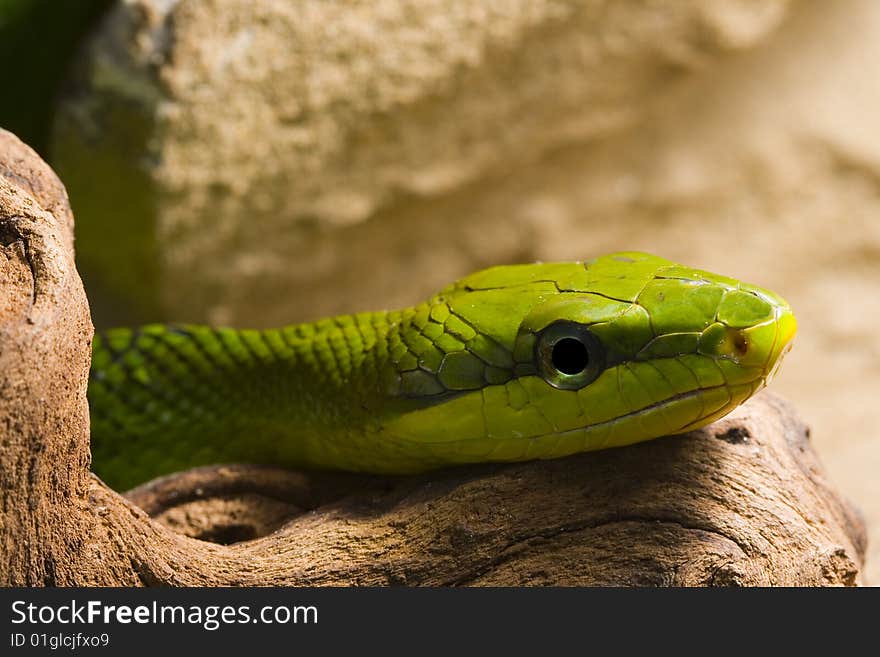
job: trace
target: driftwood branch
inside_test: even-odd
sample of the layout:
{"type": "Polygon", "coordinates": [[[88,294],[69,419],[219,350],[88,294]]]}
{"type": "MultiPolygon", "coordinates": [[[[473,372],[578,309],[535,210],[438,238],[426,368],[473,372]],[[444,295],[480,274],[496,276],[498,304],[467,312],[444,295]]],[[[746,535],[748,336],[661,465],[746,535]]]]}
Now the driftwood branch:
{"type": "Polygon", "coordinates": [[[766,393],[725,419],[701,431],[626,448],[545,462],[460,468],[418,477],[388,478],[298,473],[245,465],[205,468],[157,480],[122,497],[90,473],[86,391],[91,326],[86,299],[72,257],[71,217],[62,186],[38,156],[7,132],[0,135],[0,584],[16,585],[547,584],[723,585],[850,585],[859,583],[866,538],[861,520],[829,483],[809,443],[809,433],[785,401],[766,393]]]}

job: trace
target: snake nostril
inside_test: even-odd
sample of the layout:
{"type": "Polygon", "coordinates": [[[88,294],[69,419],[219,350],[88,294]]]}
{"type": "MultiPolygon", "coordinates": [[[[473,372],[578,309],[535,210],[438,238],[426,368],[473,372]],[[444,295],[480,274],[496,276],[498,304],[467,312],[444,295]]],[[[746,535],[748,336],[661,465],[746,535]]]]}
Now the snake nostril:
{"type": "Polygon", "coordinates": [[[747,354],[749,349],[749,342],[747,336],[741,332],[737,332],[733,338],[733,346],[738,355],[743,356],[747,354]]]}

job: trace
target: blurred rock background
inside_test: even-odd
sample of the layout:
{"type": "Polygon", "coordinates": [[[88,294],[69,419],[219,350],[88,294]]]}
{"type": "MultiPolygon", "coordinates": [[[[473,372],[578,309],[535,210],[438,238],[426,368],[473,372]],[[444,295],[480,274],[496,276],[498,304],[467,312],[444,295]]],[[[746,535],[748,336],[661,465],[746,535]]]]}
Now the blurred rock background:
{"type": "MultiPolygon", "coordinates": [[[[329,314],[410,304],[458,276],[493,263],[583,258],[620,248],[645,250],[770,287],[790,300],[800,320],[800,337],[774,386],[796,402],[835,481],[864,510],[870,529],[867,581],[880,583],[880,436],[872,410],[880,389],[880,347],[874,337],[880,310],[880,4],[874,0],[697,0],[674,2],[643,0],[405,0],[351,1],[133,0],[113,3],[84,39],[43,121],[22,130],[4,103],[0,123],[42,149],[67,185],[76,216],[78,257],[98,325],[158,320],[206,321],[243,326],[270,326],[329,314]]],[[[21,92],[16,104],[41,103],[39,94],[21,92]]]]}

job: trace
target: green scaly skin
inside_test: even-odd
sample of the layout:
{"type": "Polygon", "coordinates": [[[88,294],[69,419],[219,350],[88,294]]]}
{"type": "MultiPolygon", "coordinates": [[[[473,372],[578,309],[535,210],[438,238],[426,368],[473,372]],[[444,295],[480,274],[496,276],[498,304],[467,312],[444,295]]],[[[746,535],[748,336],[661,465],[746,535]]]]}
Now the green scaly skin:
{"type": "Polygon", "coordinates": [[[95,338],[89,392],[94,470],[112,486],[123,489],[171,471],[212,463],[245,462],[383,473],[412,473],[455,464],[554,458],[584,451],[620,446],[697,428],[722,417],[766,384],[793,339],[797,324],[787,303],[773,292],[645,254],[621,252],[587,262],[501,266],[478,272],[450,286],[420,305],[399,311],[356,314],[264,331],[154,325],[99,333],[95,338]]]}

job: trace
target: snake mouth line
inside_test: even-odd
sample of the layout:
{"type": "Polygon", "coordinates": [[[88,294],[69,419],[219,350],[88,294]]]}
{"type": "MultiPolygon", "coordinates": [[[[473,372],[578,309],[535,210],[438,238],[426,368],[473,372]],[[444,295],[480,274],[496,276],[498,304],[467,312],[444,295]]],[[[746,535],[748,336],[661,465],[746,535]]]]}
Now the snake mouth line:
{"type": "MultiPolygon", "coordinates": [[[[539,439],[551,435],[560,437],[573,434],[581,431],[610,426],[623,421],[641,416],[660,409],[674,402],[689,399],[710,391],[722,389],[728,390],[728,405],[732,399],[729,393],[730,384],[725,383],[677,394],[663,400],[629,413],[604,421],[586,425],[568,430],[535,436],[534,439],[539,439]]],[[[685,423],[680,427],[663,435],[675,435],[690,426],[710,416],[722,407],[719,407],[685,423]]],[[[765,377],[761,376],[738,385],[753,384],[757,381],[763,383],[765,377]]],[[[761,387],[757,386],[751,394],[761,387]]]]}
{"type": "MultiPolygon", "coordinates": [[[[576,433],[612,425],[656,411],[674,402],[693,398],[701,394],[715,390],[722,389],[728,390],[728,400],[725,404],[729,404],[732,398],[729,393],[730,383],[725,383],[714,386],[710,386],[674,395],[639,409],[608,420],[585,425],[561,431],[556,431],[530,436],[522,436],[518,438],[533,441],[538,441],[545,438],[552,437],[562,438],[576,434],[576,433]]],[[[675,435],[682,432],[685,428],[707,418],[721,409],[722,405],[684,423],[678,428],[661,435],[675,435]]],[[[736,384],[739,385],[753,385],[752,391],[749,396],[753,394],[765,384],[765,376],[761,375],[753,379],[736,384]]],[[[424,445],[448,445],[453,442],[467,442],[465,441],[416,441],[424,445]]],[[[400,440],[410,440],[400,436],[396,436],[400,440]]],[[[500,443],[504,439],[498,439],[500,443]]],[[[603,446],[597,446],[598,450],[603,446]]]]}

